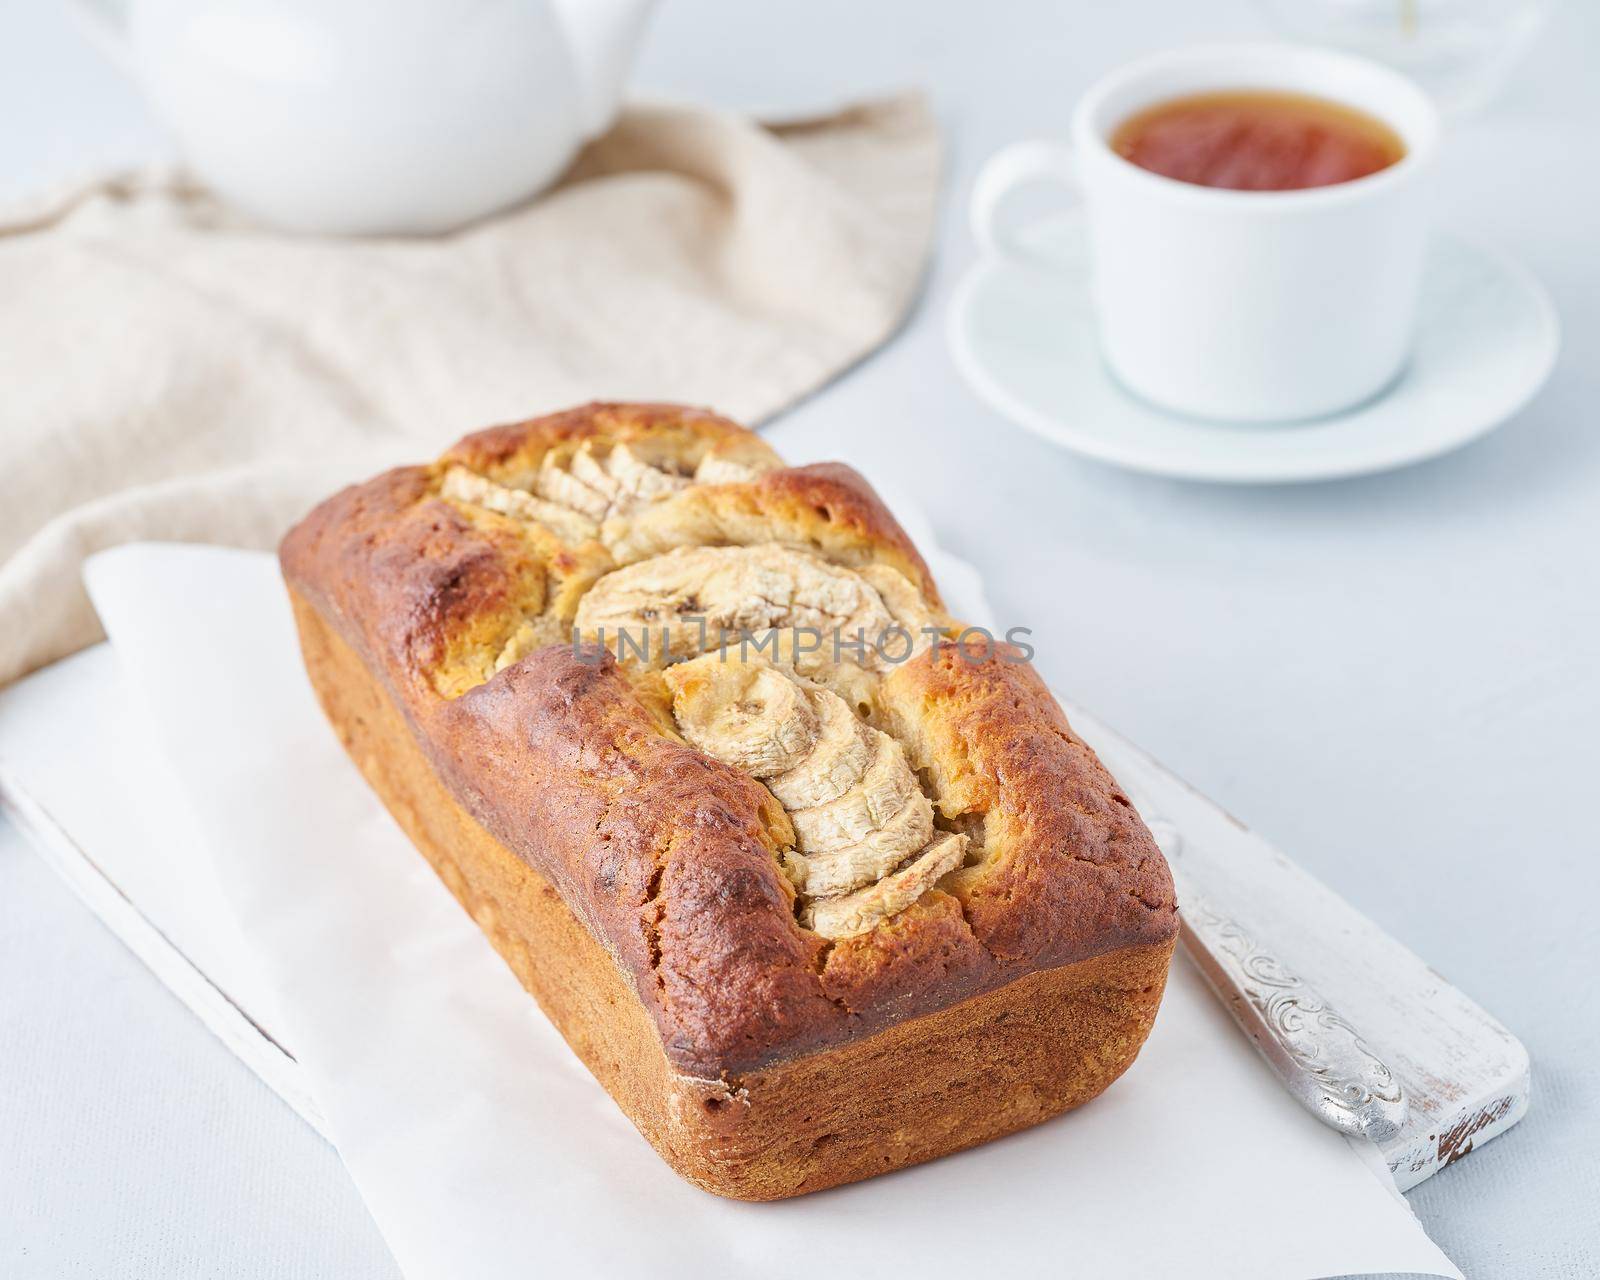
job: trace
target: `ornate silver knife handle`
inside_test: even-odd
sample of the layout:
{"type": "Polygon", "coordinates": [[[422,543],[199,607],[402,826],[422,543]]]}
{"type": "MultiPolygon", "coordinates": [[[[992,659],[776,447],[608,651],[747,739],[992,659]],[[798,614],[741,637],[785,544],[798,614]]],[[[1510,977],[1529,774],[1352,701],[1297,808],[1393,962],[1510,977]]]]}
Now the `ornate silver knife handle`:
{"type": "Polygon", "coordinates": [[[1171,864],[1177,886],[1184,941],[1210,987],[1281,1079],[1292,1096],[1325,1123],[1345,1133],[1383,1143],[1397,1135],[1407,1118],[1407,1105],[1401,1086],[1387,1064],[1367,1045],[1357,1030],[1308,984],[1249,936],[1238,924],[1204,898],[1181,867],[1182,837],[1171,824],[1157,819],[1148,824],[1171,864]]]}

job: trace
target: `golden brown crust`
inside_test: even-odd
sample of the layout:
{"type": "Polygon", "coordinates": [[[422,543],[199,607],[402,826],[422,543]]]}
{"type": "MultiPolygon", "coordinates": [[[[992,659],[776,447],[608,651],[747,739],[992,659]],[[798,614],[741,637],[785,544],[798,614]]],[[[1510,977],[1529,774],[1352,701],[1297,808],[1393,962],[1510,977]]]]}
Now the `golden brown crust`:
{"type": "MultiPolygon", "coordinates": [[[[295,609],[309,672],[330,720],[374,789],[576,1052],[641,1132],[675,1170],[708,1191],[745,1200],[770,1200],[835,1186],[956,1151],[1040,1122],[1095,1097],[1130,1064],[1149,1031],[1162,995],[1171,943],[1127,948],[1023,976],[1004,986],[887,1027],[838,1047],[738,1074],[708,1078],[685,1074],[668,1062],[654,1021],[617,964],[550,883],[473,819],[444,787],[381,685],[317,610],[296,596],[295,609]]],[[[954,964],[962,929],[960,908],[949,895],[936,892],[888,925],[905,949],[933,961],[954,964]]],[[[915,971],[929,981],[937,966],[923,963],[915,971]]],[[[873,966],[869,980],[882,983],[888,971],[873,966]]]]}
{"type": "MultiPolygon", "coordinates": [[[[765,786],[685,745],[666,716],[608,656],[559,644],[536,648],[496,673],[475,668],[461,684],[438,677],[449,664],[480,662],[557,591],[554,582],[595,572],[596,543],[539,558],[503,517],[468,514],[436,496],[441,467],[452,460],[504,478],[524,475],[555,447],[645,431],[693,459],[712,447],[749,459],[771,451],[725,419],[666,406],[594,406],[469,437],[435,467],[398,469],[330,498],[285,539],[281,560],[291,588],[349,643],[392,696],[434,769],[473,819],[548,881],[614,960],[650,1014],[673,1070],[707,1078],[754,1071],[842,1045],[1036,973],[1131,949],[1170,953],[1177,929],[1170,878],[1147,831],[1031,669],[1005,649],[982,656],[946,640],[893,671],[881,684],[881,713],[930,782],[941,818],[972,835],[980,856],[911,908],[868,933],[831,944],[796,921],[794,892],[774,856],[789,838],[788,819],[765,786]]],[[[681,545],[775,541],[807,547],[842,565],[884,564],[902,571],[936,603],[926,565],[863,479],[843,466],[773,470],[745,482],[698,485],[649,509],[628,531],[644,538],[609,564],[681,545]]]]}
{"type": "Polygon", "coordinates": [[[973,638],[962,644],[944,641],[919,660],[899,666],[886,678],[880,697],[888,719],[918,768],[928,771],[944,817],[954,822],[981,817],[983,861],[952,876],[949,888],[960,901],[974,932],[998,959],[1041,967],[1067,963],[1119,946],[1158,943],[1175,932],[1175,903],[1169,869],[1128,798],[1089,747],[1073,733],[1060,707],[1035,671],[1012,645],[973,638]]]}

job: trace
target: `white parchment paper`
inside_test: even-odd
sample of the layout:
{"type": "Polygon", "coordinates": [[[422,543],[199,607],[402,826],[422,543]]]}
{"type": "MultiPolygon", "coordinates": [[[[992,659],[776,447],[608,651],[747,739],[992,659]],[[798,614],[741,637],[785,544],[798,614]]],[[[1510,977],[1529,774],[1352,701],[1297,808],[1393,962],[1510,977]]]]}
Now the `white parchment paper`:
{"type": "MultiPolygon", "coordinates": [[[[342,1157],[401,1267],[412,1278],[557,1276],[868,1275],[912,1268],[927,1277],[1009,1273],[1110,1279],[1172,1275],[1280,1280],[1373,1272],[1460,1276],[1426,1236],[1371,1156],[1315,1122],[1289,1098],[1180,958],[1151,1040],[1131,1070],[1095,1103],[1018,1136],[869,1182],[774,1205],[723,1202],[682,1182],[658,1159],[569,1050],[366,787],[321,717],[303,673],[276,563],[261,553],[143,544],[99,554],[86,574],[93,599],[154,731],[181,776],[238,927],[277,994],[290,1044],[307,1072],[342,1157]]],[[[986,617],[968,568],[939,561],[933,567],[960,615],[986,617]]]]}

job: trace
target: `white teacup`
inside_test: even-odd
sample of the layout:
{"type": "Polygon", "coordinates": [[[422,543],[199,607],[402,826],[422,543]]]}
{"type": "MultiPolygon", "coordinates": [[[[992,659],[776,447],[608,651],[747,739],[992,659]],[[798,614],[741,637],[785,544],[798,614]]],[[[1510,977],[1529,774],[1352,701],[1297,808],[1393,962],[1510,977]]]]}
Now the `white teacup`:
{"type": "Polygon", "coordinates": [[[971,209],[975,234],[986,251],[1050,266],[1042,254],[1005,233],[997,217],[1004,199],[1019,186],[1044,180],[1070,185],[1086,214],[1093,296],[1105,361],[1121,384],[1160,407],[1195,416],[1240,421],[1288,421],[1332,414],[1378,394],[1400,374],[1409,356],[1430,217],[1425,172],[1431,164],[1439,130],[1436,108],[1424,92],[1404,76],[1373,62],[1337,52],[1291,45],[1253,44],[1194,48],[1148,57],[1105,77],[1084,96],[1071,119],[1071,146],[1047,139],[1014,143],[990,159],[976,180],[971,209]],[[1312,95],[1362,110],[1393,128],[1405,145],[1405,157],[1378,173],[1335,185],[1284,191],[1235,191],[1192,185],[1141,169],[1113,151],[1108,140],[1119,125],[1146,107],[1184,95],[1225,90],[1285,91],[1312,95]]]}

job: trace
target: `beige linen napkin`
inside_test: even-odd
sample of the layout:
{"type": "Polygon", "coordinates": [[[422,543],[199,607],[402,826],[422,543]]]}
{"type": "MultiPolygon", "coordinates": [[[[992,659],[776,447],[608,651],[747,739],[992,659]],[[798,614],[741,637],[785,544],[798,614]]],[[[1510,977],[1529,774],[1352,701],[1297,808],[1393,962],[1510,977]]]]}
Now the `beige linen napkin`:
{"type": "Polygon", "coordinates": [[[152,537],[269,548],[293,520],[334,486],[382,466],[429,456],[468,430],[596,398],[677,400],[706,405],[754,423],[814,389],[889,337],[914,297],[931,238],[940,162],[938,134],[924,100],[912,95],[778,126],[693,107],[632,106],[544,198],[442,238],[354,240],[283,236],[248,226],[178,180],[113,179],[0,223],[0,684],[100,636],[77,570],[85,554],[121,542],[152,537]]]}

